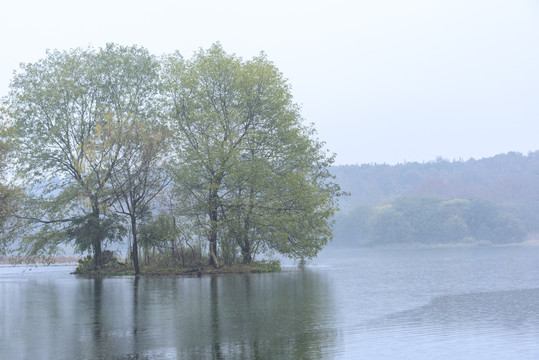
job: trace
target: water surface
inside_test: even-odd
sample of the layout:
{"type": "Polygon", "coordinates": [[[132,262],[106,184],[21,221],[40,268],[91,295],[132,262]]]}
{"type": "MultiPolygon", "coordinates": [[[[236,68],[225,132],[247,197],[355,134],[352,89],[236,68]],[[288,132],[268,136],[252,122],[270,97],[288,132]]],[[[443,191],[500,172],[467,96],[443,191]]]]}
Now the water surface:
{"type": "Polygon", "coordinates": [[[539,247],[501,247],[496,248],[384,249],[335,250],[326,251],[303,271],[292,268],[278,274],[232,275],[209,277],[122,277],[106,279],[81,279],[69,274],[73,267],[59,266],[44,267],[0,266],[0,359],[230,359],[274,359],[279,358],[318,359],[535,359],[539,358],[539,247]]]}

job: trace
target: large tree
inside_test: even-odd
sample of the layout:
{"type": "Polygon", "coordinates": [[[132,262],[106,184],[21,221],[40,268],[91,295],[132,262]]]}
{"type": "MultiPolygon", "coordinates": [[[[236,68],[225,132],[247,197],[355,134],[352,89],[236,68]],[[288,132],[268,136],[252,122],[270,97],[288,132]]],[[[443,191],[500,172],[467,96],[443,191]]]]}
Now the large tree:
{"type": "Polygon", "coordinates": [[[314,257],[332,236],[331,220],[336,210],[335,196],[340,194],[339,187],[331,182],[331,177],[327,169],[333,158],[326,157],[321,144],[308,136],[309,129],[277,123],[272,136],[267,136],[266,129],[257,133],[255,144],[248,144],[248,150],[243,154],[237,170],[227,180],[228,193],[223,197],[223,216],[227,217],[225,224],[230,236],[235,239],[241,251],[244,263],[249,263],[253,255],[261,251],[270,249],[291,257],[302,259],[314,257]]]}
{"type": "Polygon", "coordinates": [[[226,53],[218,43],[207,50],[201,50],[189,61],[177,54],[165,58],[163,70],[163,84],[173,131],[176,137],[177,166],[176,179],[179,190],[183,193],[192,214],[204,214],[202,224],[209,243],[210,263],[218,267],[218,236],[235,239],[246,263],[250,262],[253,254],[264,249],[273,249],[292,257],[302,258],[314,256],[331,237],[330,219],[336,210],[335,196],[339,194],[339,187],[332,183],[328,168],[333,160],[323,149],[312,128],[304,125],[297,106],[293,103],[289,85],[277,68],[263,54],[248,61],[226,53]]]}
{"type": "Polygon", "coordinates": [[[131,250],[131,255],[136,275],[140,274],[140,269],[138,255],[138,223],[146,217],[150,216],[152,209],[150,204],[165,188],[170,181],[166,167],[166,152],[168,144],[168,132],[165,127],[161,126],[155,121],[147,121],[139,120],[132,123],[123,140],[125,144],[122,150],[122,155],[120,165],[112,178],[112,188],[116,198],[113,206],[117,212],[128,217],[131,231],[131,250]]]}
{"type": "Polygon", "coordinates": [[[10,123],[7,108],[3,102],[0,106],[0,254],[5,253],[12,236],[11,228],[14,224],[13,222],[17,207],[17,190],[8,180],[8,173],[7,169],[9,160],[15,152],[15,142],[13,138],[13,130],[10,123]]]}
{"type": "Polygon", "coordinates": [[[112,238],[118,224],[109,206],[117,198],[112,190],[112,179],[122,164],[125,144],[123,135],[133,122],[150,116],[154,103],[157,86],[158,62],[144,49],[136,47],[124,47],[110,44],[100,50],[80,49],[48,52],[46,57],[34,63],[24,65],[11,82],[10,103],[21,144],[19,152],[20,169],[37,198],[26,217],[42,225],[40,233],[34,238],[42,240],[33,243],[32,251],[37,251],[45,247],[53,248],[61,241],[77,236],[79,248],[93,250],[96,267],[100,265],[103,240],[112,238]]]}

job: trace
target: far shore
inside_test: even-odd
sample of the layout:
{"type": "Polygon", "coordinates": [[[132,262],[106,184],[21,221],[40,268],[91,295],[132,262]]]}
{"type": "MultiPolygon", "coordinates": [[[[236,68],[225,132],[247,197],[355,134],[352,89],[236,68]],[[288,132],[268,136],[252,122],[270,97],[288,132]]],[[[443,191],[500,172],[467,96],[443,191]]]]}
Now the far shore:
{"type": "Polygon", "coordinates": [[[389,244],[369,246],[369,245],[358,247],[359,248],[363,247],[378,248],[407,248],[411,249],[418,248],[416,249],[427,248],[462,248],[485,247],[503,247],[526,246],[539,246],[539,240],[527,240],[529,241],[519,242],[498,244],[487,242],[482,242],[482,241],[466,243],[465,242],[455,243],[432,243],[434,244],[416,243],[389,244]]]}
{"type": "Polygon", "coordinates": [[[35,265],[67,264],[76,264],[81,257],[64,256],[42,257],[35,257],[13,256],[0,256],[0,265],[35,265]]]}
{"type": "MultiPolygon", "coordinates": [[[[392,249],[405,248],[409,249],[436,248],[448,248],[471,247],[502,247],[525,246],[534,247],[539,245],[539,238],[532,238],[523,242],[502,244],[480,243],[459,243],[437,244],[411,243],[374,245],[361,245],[352,247],[346,246],[331,246],[326,248],[327,250],[336,249],[362,249],[367,248],[392,249]]],[[[0,265],[41,265],[64,264],[77,264],[79,260],[85,257],[66,256],[38,257],[10,256],[0,256],[0,265]]],[[[149,270],[147,274],[157,274],[160,272],[149,270]]],[[[221,271],[227,274],[227,270],[221,271]]],[[[215,272],[210,269],[209,273],[215,272]]],[[[220,272],[218,269],[215,273],[220,272]]],[[[231,271],[239,271],[237,269],[231,271]]]]}

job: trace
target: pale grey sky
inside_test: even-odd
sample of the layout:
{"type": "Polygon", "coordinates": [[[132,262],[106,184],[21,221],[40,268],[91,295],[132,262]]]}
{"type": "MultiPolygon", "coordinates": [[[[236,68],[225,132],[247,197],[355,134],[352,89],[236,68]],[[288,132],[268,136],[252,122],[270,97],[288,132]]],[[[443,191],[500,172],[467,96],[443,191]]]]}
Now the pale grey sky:
{"type": "Polygon", "coordinates": [[[539,2],[535,0],[406,0],[334,0],[330,1],[300,0],[253,1],[249,0],[148,1],[104,0],[85,1],[65,0],[9,0],[3,2],[0,17],[1,50],[0,55],[0,96],[6,95],[11,75],[21,62],[32,62],[45,56],[46,49],[66,49],[91,46],[98,47],[110,42],[126,45],[140,45],[157,55],[178,50],[188,58],[199,48],[208,48],[213,42],[220,41],[227,52],[250,58],[263,50],[291,82],[295,99],[302,107],[306,121],[314,123],[320,137],[337,156],[337,164],[390,163],[433,160],[438,156],[451,160],[486,157],[509,151],[529,152],[539,149],[539,2]]]}

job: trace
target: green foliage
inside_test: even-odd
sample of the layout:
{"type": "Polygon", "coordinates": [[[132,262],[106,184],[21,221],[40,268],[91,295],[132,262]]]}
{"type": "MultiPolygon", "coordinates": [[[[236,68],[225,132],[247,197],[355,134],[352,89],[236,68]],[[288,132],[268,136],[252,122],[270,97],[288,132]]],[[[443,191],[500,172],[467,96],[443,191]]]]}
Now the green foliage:
{"type": "Polygon", "coordinates": [[[335,228],[334,230],[335,236],[333,244],[337,246],[347,246],[352,240],[355,245],[366,245],[370,240],[370,226],[369,222],[375,209],[368,206],[358,206],[358,207],[346,214],[340,211],[335,217],[335,228]]]}
{"type": "Polygon", "coordinates": [[[282,75],[264,54],[247,61],[226,53],[218,43],[207,50],[201,50],[189,61],[177,54],[166,59],[164,68],[165,90],[168,100],[177,153],[176,182],[180,195],[191,208],[186,212],[193,225],[201,227],[208,240],[213,264],[217,263],[216,244],[220,242],[224,250],[233,255],[228,242],[218,236],[234,240],[241,251],[245,263],[250,262],[253,256],[262,251],[271,249],[294,258],[314,257],[332,236],[330,220],[336,209],[335,196],[339,195],[339,187],[331,181],[331,176],[327,170],[334,158],[327,155],[312,128],[303,125],[298,107],[293,103],[289,85],[282,75]]]}
{"type": "Polygon", "coordinates": [[[123,144],[118,168],[111,177],[112,192],[116,198],[112,208],[129,219],[132,240],[131,244],[133,249],[132,256],[136,274],[140,273],[138,254],[138,231],[137,224],[151,217],[151,203],[165,188],[170,181],[164,160],[168,147],[169,133],[156,119],[133,119],[122,137],[123,144]]]}
{"type": "Polygon", "coordinates": [[[375,210],[374,215],[369,220],[369,232],[371,241],[382,244],[404,242],[408,241],[412,236],[414,229],[407,218],[404,214],[396,210],[391,206],[386,206],[375,210]]]}
{"type": "MultiPolygon", "coordinates": [[[[469,243],[511,243],[523,241],[527,235],[539,232],[539,150],[525,155],[513,152],[479,160],[457,161],[440,161],[424,163],[409,163],[394,165],[337,166],[331,169],[338,179],[341,186],[353,194],[342,202],[342,207],[348,212],[339,214],[336,218],[336,243],[349,244],[352,238],[355,244],[375,243],[368,221],[374,221],[373,213],[378,205],[387,203],[387,199],[397,199],[390,202],[412,227],[406,239],[401,237],[399,241],[454,243],[464,239],[469,243]]],[[[386,240],[396,241],[393,236],[388,236],[386,240]]]]}
{"type": "Polygon", "coordinates": [[[81,252],[92,251],[93,242],[95,238],[105,239],[112,243],[121,241],[126,234],[126,230],[116,215],[111,213],[106,217],[96,217],[91,214],[76,217],[71,220],[65,231],[66,243],[73,239],[76,250],[81,252]]]}
{"type": "Polygon", "coordinates": [[[16,141],[6,103],[2,102],[0,105],[0,255],[6,254],[9,245],[13,239],[17,222],[15,216],[19,208],[20,196],[21,196],[20,189],[9,182],[8,177],[8,167],[13,156],[16,150],[16,141]]]}
{"type": "Polygon", "coordinates": [[[32,251],[39,251],[40,247],[52,248],[60,244],[59,234],[72,235],[81,249],[87,249],[91,246],[98,266],[102,242],[117,236],[109,231],[120,228],[118,224],[111,224],[112,214],[111,205],[117,201],[112,180],[126,161],[128,152],[122,150],[129,144],[133,122],[153,117],[153,102],[157,89],[157,63],[144,48],[109,45],[97,51],[93,49],[48,52],[46,57],[34,63],[22,65],[21,70],[13,79],[9,99],[16,132],[19,139],[18,160],[19,172],[34,198],[25,209],[24,217],[29,220],[34,228],[42,226],[26,238],[33,242],[32,251]],[[35,242],[36,231],[45,238],[35,242]],[[90,231],[90,226],[97,226],[102,228],[90,231]],[[87,219],[94,219],[90,225],[87,219]]]}
{"type": "Polygon", "coordinates": [[[75,274],[85,274],[95,270],[94,266],[94,262],[91,256],[89,254],[86,258],[80,259],[78,261],[78,265],[75,271],[75,274]]]}
{"type": "Polygon", "coordinates": [[[174,225],[172,217],[162,213],[157,216],[156,219],[140,226],[139,229],[139,240],[142,247],[165,247],[170,245],[177,237],[177,232],[174,225]]]}
{"type": "Polygon", "coordinates": [[[102,254],[102,266],[97,269],[94,267],[95,261],[90,255],[84,258],[78,260],[78,265],[74,272],[74,274],[86,277],[114,276],[121,275],[134,275],[134,270],[126,264],[119,261],[112,251],[105,250],[102,254]]]}
{"type": "Polygon", "coordinates": [[[429,196],[445,199],[464,199],[485,200],[498,205],[509,205],[514,207],[515,215],[522,220],[529,231],[539,232],[539,160],[539,150],[526,155],[512,152],[478,160],[472,159],[465,161],[441,161],[421,163],[407,163],[394,165],[374,164],[335,166],[330,169],[336,176],[341,187],[351,193],[350,197],[341,202],[341,206],[346,213],[360,206],[377,206],[390,199],[401,197],[429,196]]]}
{"type": "Polygon", "coordinates": [[[460,199],[445,200],[431,197],[401,197],[383,206],[372,208],[363,207],[346,215],[342,215],[337,218],[337,243],[343,245],[358,244],[367,245],[392,244],[433,244],[464,243],[468,244],[479,243],[486,243],[499,244],[520,242],[524,240],[527,232],[523,222],[515,214],[513,209],[509,207],[498,206],[488,201],[460,199]],[[349,225],[356,223],[355,231],[350,232],[349,225]],[[354,239],[352,243],[347,239],[354,239]]]}
{"type": "Polygon", "coordinates": [[[24,235],[28,253],[53,253],[66,242],[73,241],[80,251],[92,251],[96,268],[103,265],[101,246],[124,237],[124,221],[129,220],[134,269],[138,275],[138,240],[142,244],[144,256],[171,253],[171,259],[185,261],[187,252],[200,261],[204,256],[191,243],[207,239],[210,262],[217,267],[220,260],[219,248],[228,263],[235,263],[238,254],[247,265],[259,254],[270,249],[296,259],[313,258],[332,237],[331,220],[337,208],[336,198],[342,193],[328,170],[334,159],[324,148],[312,126],[304,125],[298,106],[293,102],[289,83],[263,53],[249,61],[226,53],[218,43],[186,60],[177,53],[158,60],[142,48],[109,44],[103,48],[48,52],[46,57],[34,63],[23,65],[12,81],[8,104],[19,143],[17,168],[30,196],[25,203],[23,218],[28,221],[30,231],[24,235]],[[165,192],[171,205],[165,210],[158,199],[165,192]],[[170,181],[169,171],[174,177],[174,189],[167,188],[170,181]]]}
{"type": "Polygon", "coordinates": [[[259,261],[252,264],[249,267],[250,272],[264,273],[277,272],[281,271],[281,264],[279,260],[272,260],[268,261],[259,261]]]}

